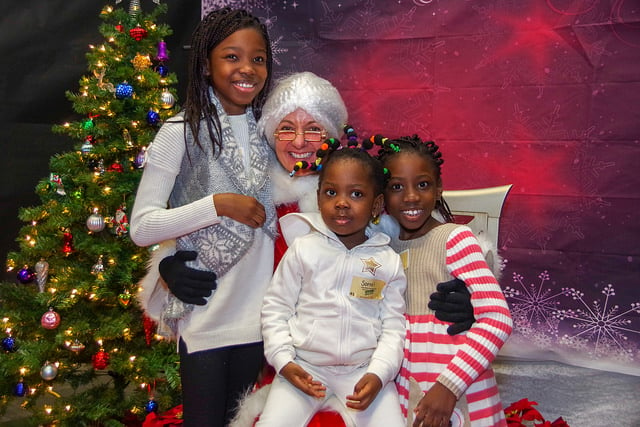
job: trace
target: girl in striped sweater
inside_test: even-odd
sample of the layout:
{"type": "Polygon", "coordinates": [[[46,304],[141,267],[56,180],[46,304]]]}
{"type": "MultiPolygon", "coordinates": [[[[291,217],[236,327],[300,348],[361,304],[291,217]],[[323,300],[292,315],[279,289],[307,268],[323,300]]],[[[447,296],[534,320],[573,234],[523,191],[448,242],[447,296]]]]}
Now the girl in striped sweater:
{"type": "Polygon", "coordinates": [[[437,145],[430,141],[424,142],[415,135],[392,140],[375,136],[375,142],[382,146],[378,155],[391,176],[385,192],[386,211],[400,224],[399,236],[393,239],[391,245],[402,256],[408,281],[406,296],[406,314],[407,328],[403,363],[397,381],[401,404],[408,426],[506,426],[505,419],[491,363],[512,331],[512,321],[508,307],[498,282],[486,263],[476,238],[468,227],[452,223],[452,216],[442,197],[441,165],[443,161],[437,145]],[[448,335],[447,329],[451,323],[438,320],[428,306],[430,294],[436,291],[436,284],[457,278],[464,281],[470,293],[476,321],[468,331],[457,335],[448,335]],[[435,210],[445,218],[443,223],[431,215],[435,210]]]}

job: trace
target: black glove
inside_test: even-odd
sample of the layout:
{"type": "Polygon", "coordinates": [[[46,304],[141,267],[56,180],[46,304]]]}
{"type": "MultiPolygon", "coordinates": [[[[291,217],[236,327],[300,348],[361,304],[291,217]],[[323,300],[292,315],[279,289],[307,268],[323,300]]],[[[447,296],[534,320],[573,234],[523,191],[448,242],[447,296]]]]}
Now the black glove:
{"type": "Polygon", "coordinates": [[[160,262],[159,267],[160,276],[167,284],[172,294],[185,303],[197,305],[205,305],[207,301],[205,298],[210,296],[212,292],[217,286],[217,277],[215,273],[191,268],[186,265],[186,261],[196,260],[197,252],[193,251],[177,251],[174,255],[166,257],[160,262]]]}
{"type": "Polygon", "coordinates": [[[450,281],[437,284],[437,292],[432,293],[428,305],[429,308],[435,311],[435,317],[441,321],[452,322],[454,323],[447,328],[448,335],[455,335],[461,332],[468,330],[475,321],[473,309],[470,300],[470,294],[463,280],[458,279],[454,279],[450,281]]]}

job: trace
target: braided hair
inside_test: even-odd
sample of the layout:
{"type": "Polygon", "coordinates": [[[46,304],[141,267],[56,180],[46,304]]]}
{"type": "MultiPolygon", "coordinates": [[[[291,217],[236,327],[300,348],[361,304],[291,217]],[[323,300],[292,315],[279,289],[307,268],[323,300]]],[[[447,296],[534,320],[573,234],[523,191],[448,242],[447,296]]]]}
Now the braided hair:
{"type": "MultiPolygon", "coordinates": [[[[210,102],[209,91],[210,82],[208,74],[208,62],[211,51],[225,39],[238,30],[249,28],[255,29],[264,37],[267,53],[267,76],[264,87],[253,100],[251,105],[257,121],[259,117],[271,83],[272,67],[272,52],[269,36],[265,25],[260,23],[259,19],[245,10],[226,7],[209,12],[200,22],[192,34],[188,76],[189,82],[184,107],[184,119],[192,133],[196,144],[200,146],[199,134],[201,126],[201,120],[210,116],[213,120],[206,120],[207,130],[212,141],[222,150],[222,145],[219,135],[221,135],[221,125],[215,106],[210,102]]],[[[185,135],[188,130],[185,125],[185,135]]]]}
{"type": "Polygon", "coordinates": [[[353,160],[361,164],[367,171],[373,184],[375,195],[382,194],[386,186],[388,177],[381,163],[378,159],[371,155],[361,146],[348,144],[347,146],[332,149],[330,148],[324,156],[322,162],[322,166],[319,170],[319,174],[318,187],[323,181],[325,172],[332,164],[342,160],[353,160]]]}
{"type": "MultiPolygon", "coordinates": [[[[426,159],[433,166],[438,184],[442,185],[441,174],[441,167],[444,162],[442,155],[434,141],[423,141],[415,134],[411,136],[406,136],[395,139],[386,138],[381,135],[376,135],[370,138],[371,142],[380,147],[377,157],[381,162],[384,165],[392,158],[400,153],[414,153],[426,159]]],[[[435,208],[442,216],[446,222],[453,222],[454,219],[449,207],[442,196],[436,203],[435,208]]]]}

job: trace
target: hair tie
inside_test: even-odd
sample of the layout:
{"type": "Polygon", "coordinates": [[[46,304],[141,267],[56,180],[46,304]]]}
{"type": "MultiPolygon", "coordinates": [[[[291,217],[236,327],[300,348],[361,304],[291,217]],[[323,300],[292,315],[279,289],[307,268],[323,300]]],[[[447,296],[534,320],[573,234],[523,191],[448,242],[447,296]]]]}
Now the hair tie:
{"type": "Polygon", "coordinates": [[[305,169],[309,167],[309,163],[305,161],[298,161],[300,162],[296,162],[292,171],[289,174],[292,178],[294,174],[301,169],[305,169]]]}

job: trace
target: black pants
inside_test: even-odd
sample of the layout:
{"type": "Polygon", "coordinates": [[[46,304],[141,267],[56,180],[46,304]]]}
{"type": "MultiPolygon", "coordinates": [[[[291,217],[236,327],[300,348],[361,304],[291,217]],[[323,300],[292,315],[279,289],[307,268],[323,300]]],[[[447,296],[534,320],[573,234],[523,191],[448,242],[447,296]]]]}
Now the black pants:
{"type": "Polygon", "coordinates": [[[180,370],[182,386],[184,419],[183,427],[222,427],[227,426],[234,414],[240,397],[250,388],[254,385],[263,363],[263,343],[255,343],[221,348],[188,354],[185,343],[180,339],[179,351],[180,357],[180,370]]]}

